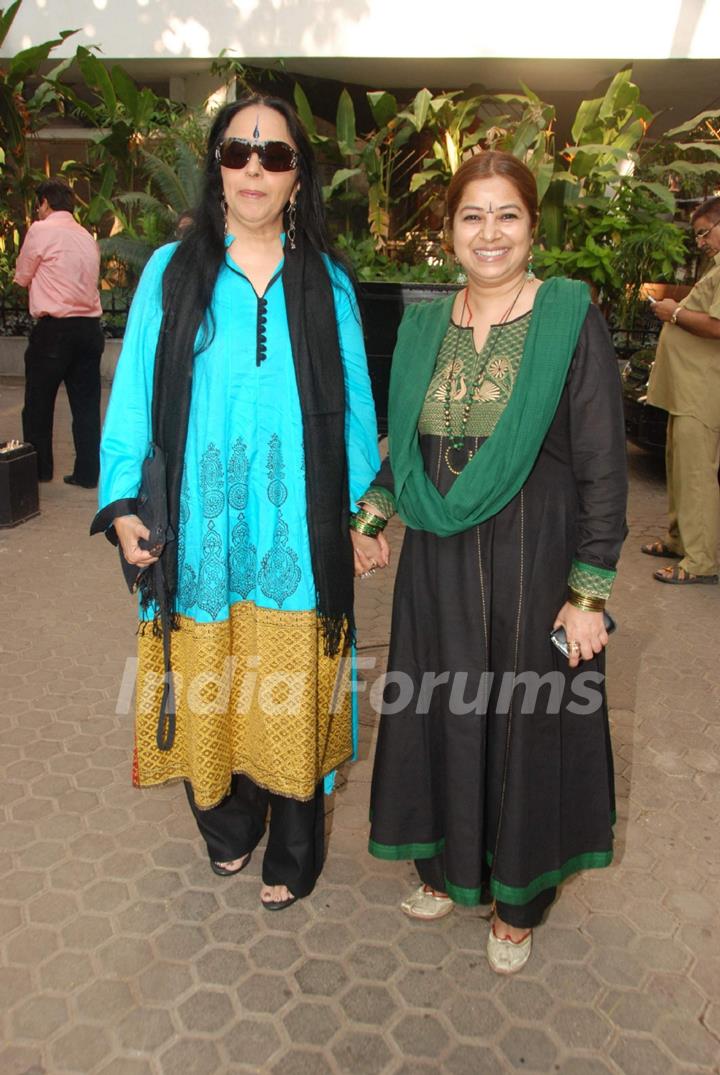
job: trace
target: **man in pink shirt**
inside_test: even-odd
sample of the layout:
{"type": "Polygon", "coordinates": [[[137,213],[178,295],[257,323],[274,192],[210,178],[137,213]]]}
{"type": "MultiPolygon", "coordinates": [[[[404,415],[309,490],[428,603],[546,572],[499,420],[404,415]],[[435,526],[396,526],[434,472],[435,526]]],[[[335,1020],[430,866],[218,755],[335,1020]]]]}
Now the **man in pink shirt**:
{"type": "Polygon", "coordinates": [[[31,332],[25,356],[25,403],[22,416],[24,439],[36,447],[39,481],[51,481],[53,476],[52,432],[56,394],[61,383],[65,383],[73,419],[73,436],[76,456],[73,473],[64,477],[65,483],[91,488],[97,485],[99,466],[100,413],[100,363],[105,340],[100,325],[101,305],[97,286],[100,261],[99,249],[94,239],[73,217],[74,195],[66,183],[58,179],[41,182],[36,191],[38,220],[31,225],[17,259],[14,282],[29,289],[29,313],[38,320],[31,332]]]}

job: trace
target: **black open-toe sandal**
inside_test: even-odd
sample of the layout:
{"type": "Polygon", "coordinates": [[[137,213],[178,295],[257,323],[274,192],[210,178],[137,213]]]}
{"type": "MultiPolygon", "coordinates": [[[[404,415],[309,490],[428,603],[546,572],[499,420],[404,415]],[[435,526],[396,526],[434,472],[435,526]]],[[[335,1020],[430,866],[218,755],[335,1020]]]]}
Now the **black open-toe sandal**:
{"type": "Polygon", "coordinates": [[[269,901],[265,901],[261,899],[261,903],[264,908],[269,911],[278,911],[288,907],[297,901],[298,897],[291,895],[283,900],[269,901]]]}
{"type": "Polygon", "coordinates": [[[210,865],[213,872],[218,876],[225,877],[233,876],[243,871],[248,865],[251,859],[251,853],[248,853],[246,858],[242,865],[234,869],[228,869],[216,862],[210,860],[210,865]]]}

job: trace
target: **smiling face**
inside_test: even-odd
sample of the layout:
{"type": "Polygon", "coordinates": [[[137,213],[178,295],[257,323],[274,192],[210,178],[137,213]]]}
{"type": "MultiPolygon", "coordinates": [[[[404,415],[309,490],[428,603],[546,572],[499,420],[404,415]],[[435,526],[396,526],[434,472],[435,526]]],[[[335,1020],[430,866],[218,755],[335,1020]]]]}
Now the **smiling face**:
{"type": "MultiPolygon", "coordinates": [[[[288,202],[294,198],[298,188],[298,169],[286,172],[266,171],[261,165],[257,154],[253,153],[243,169],[221,168],[221,176],[227,207],[228,232],[237,238],[248,232],[273,238],[279,236],[283,227],[283,211],[288,202]]],[[[261,105],[247,107],[234,115],[225,132],[225,138],[239,138],[251,141],[281,141],[297,149],[290,135],[285,118],[273,109],[261,105]]]]}
{"type": "Polygon", "coordinates": [[[532,224],[530,214],[514,183],[499,174],[467,182],[452,221],[452,236],[454,251],[471,283],[484,287],[508,285],[521,278],[526,271],[532,244],[532,224]]]}

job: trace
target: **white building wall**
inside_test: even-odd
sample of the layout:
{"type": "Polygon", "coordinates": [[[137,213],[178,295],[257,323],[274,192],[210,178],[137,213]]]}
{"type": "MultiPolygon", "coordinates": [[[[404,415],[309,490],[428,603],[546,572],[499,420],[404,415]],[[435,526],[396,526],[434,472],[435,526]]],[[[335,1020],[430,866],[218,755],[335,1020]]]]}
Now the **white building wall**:
{"type": "Polygon", "coordinates": [[[54,55],[72,55],[77,44],[99,44],[106,58],[170,59],[215,57],[225,48],[240,57],[483,57],[647,59],[684,58],[709,59],[720,53],[720,0],[610,0],[583,3],[576,0],[516,0],[511,4],[483,4],[478,0],[204,0],[29,0],[25,0],[2,50],[4,56],[53,37],[60,28],[80,28],[54,55]]]}

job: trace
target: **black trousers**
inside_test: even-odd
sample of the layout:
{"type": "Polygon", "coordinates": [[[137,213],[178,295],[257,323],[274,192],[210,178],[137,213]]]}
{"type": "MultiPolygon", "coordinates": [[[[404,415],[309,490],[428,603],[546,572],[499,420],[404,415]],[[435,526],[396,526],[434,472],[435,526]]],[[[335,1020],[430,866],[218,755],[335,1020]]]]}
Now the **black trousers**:
{"type": "Polygon", "coordinates": [[[104,338],[98,318],[88,317],[53,318],[48,316],[40,319],[31,331],[25,355],[25,401],[22,416],[24,440],[35,446],[38,464],[38,477],[43,482],[53,478],[53,458],[52,441],[55,400],[60,384],[65,383],[72,415],[72,430],[76,457],[72,476],[80,483],[90,486],[97,484],[99,471],[100,419],[100,362],[104,346],[104,338]]]}
{"type": "MultiPolygon", "coordinates": [[[[553,902],[556,894],[556,888],[552,887],[542,891],[533,899],[527,903],[520,905],[509,904],[501,901],[496,901],[495,906],[497,916],[505,923],[516,928],[529,929],[539,925],[545,912],[553,902]]],[[[415,866],[420,880],[438,892],[445,892],[445,881],[443,857],[441,854],[428,859],[415,859],[415,866]]],[[[493,899],[488,893],[488,904],[493,899]]]]}
{"type": "Polygon", "coordinates": [[[285,885],[293,895],[299,898],[310,894],[322,870],[324,851],[324,796],[322,780],[318,785],[313,799],[303,802],[268,792],[243,775],[234,774],[229,795],[216,807],[200,811],[195,803],[191,785],[185,781],[187,797],[200,831],[206,843],[210,860],[217,862],[233,861],[254,850],[264,834],[268,805],[270,809],[269,834],[262,867],[262,880],[267,885],[285,885]]]}

